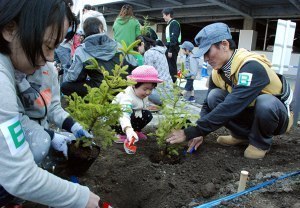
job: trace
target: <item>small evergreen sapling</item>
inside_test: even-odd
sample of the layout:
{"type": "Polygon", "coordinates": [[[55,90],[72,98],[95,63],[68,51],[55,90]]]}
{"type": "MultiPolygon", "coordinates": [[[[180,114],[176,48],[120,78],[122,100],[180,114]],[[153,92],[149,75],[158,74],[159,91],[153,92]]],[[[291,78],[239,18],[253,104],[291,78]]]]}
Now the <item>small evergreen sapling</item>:
{"type": "Polygon", "coordinates": [[[181,74],[177,76],[177,83],[173,85],[173,88],[169,94],[165,92],[166,97],[162,99],[163,101],[163,105],[161,109],[162,117],[160,117],[157,130],[156,130],[155,134],[157,138],[157,143],[160,149],[163,156],[171,157],[173,155],[179,155],[179,150],[183,148],[182,144],[178,144],[170,145],[166,142],[166,140],[173,130],[177,130],[185,128],[191,125],[190,120],[196,119],[199,115],[194,115],[190,113],[187,109],[187,103],[180,100],[180,94],[181,90],[179,86],[182,82],[182,78],[187,72],[184,67],[183,62],[181,65],[181,74]]]}
{"type": "Polygon", "coordinates": [[[124,58],[129,54],[136,54],[137,52],[131,50],[140,42],[136,41],[127,47],[126,43],[123,40],[122,47],[118,49],[123,53],[120,56],[120,64],[116,65],[111,71],[111,73],[102,66],[100,67],[97,61],[93,58],[89,60],[91,64],[85,67],[87,69],[100,71],[103,75],[103,80],[101,84],[98,88],[92,88],[86,85],[88,93],[85,97],[81,97],[74,93],[69,97],[67,97],[69,104],[67,108],[68,112],[86,129],[92,132],[94,136],[93,140],[85,137],[77,139],[76,143],[77,147],[82,141],[84,147],[90,146],[94,141],[102,146],[102,148],[112,145],[112,142],[116,139],[115,132],[111,127],[117,124],[119,118],[123,113],[120,105],[111,103],[111,102],[118,93],[123,91],[128,86],[129,86],[135,83],[123,78],[127,73],[128,65],[123,66],[124,58]]]}
{"type": "Polygon", "coordinates": [[[151,28],[150,23],[148,20],[148,16],[146,16],[142,17],[144,18],[144,23],[142,27],[141,28],[141,35],[145,36],[149,36],[151,32],[150,31],[151,28]]]}

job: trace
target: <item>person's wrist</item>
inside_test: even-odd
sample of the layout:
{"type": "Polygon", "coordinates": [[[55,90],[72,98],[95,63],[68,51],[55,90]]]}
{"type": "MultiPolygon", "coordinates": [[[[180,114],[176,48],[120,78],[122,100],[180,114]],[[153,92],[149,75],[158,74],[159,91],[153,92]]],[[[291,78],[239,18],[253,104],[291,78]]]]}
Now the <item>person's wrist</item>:
{"type": "Polygon", "coordinates": [[[75,122],[71,128],[71,132],[74,133],[75,133],[81,129],[82,129],[82,126],[77,122],[75,122]]]}
{"type": "Polygon", "coordinates": [[[124,128],[124,132],[127,133],[128,130],[133,128],[131,126],[127,126],[124,128]]]}

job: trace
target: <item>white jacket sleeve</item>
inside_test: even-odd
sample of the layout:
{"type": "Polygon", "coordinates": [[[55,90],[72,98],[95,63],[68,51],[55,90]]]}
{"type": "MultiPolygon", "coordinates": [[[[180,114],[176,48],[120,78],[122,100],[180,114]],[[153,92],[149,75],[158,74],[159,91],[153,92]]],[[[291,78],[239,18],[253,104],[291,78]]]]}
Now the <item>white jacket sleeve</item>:
{"type": "Polygon", "coordinates": [[[48,113],[48,120],[52,123],[56,124],[57,127],[62,128],[62,125],[65,120],[69,115],[62,107],[61,104],[60,87],[58,81],[58,75],[54,68],[54,66],[52,66],[51,70],[49,70],[51,74],[52,84],[53,82],[52,89],[52,98],[50,106],[48,113]]]}
{"type": "Polygon", "coordinates": [[[123,131],[124,131],[124,128],[128,126],[129,127],[131,127],[131,114],[133,113],[132,104],[132,98],[131,98],[127,95],[124,93],[119,93],[117,96],[118,102],[121,106],[123,113],[121,117],[119,119],[120,124],[123,131]]]}
{"type": "Polygon", "coordinates": [[[21,125],[27,142],[28,142],[29,147],[32,154],[34,158],[35,163],[39,165],[40,165],[43,160],[47,155],[49,151],[51,142],[51,138],[49,134],[45,131],[43,127],[36,122],[32,120],[31,120],[25,115],[21,115],[20,118],[21,125]]]}
{"type": "Polygon", "coordinates": [[[148,51],[144,53],[144,64],[147,65],[155,66],[155,60],[153,60],[153,55],[154,55],[149,49],[148,51]]]}
{"type": "Polygon", "coordinates": [[[189,71],[190,76],[196,76],[198,71],[200,70],[199,65],[199,59],[195,57],[192,56],[190,59],[190,73],[189,71]]]}
{"type": "Polygon", "coordinates": [[[24,134],[19,117],[18,107],[15,86],[13,73],[9,73],[0,63],[0,94],[6,99],[0,99],[0,171],[0,183],[6,191],[13,195],[23,199],[54,207],[66,207],[70,208],[79,207],[85,207],[89,197],[89,188],[75,184],[59,178],[38,167],[35,163],[24,134]]]}

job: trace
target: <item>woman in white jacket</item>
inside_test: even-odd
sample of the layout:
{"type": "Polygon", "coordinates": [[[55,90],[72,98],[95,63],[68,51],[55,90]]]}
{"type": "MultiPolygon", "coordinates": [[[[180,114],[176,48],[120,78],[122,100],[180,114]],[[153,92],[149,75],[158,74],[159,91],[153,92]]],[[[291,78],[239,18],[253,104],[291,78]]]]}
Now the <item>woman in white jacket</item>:
{"type": "Polygon", "coordinates": [[[87,4],[88,5],[84,5],[83,11],[82,24],[83,25],[86,19],[90,17],[94,17],[98,18],[101,22],[102,23],[104,32],[107,33],[107,26],[106,21],[103,14],[98,11],[96,11],[92,10],[92,6],[87,4]]]}
{"type": "MultiPolygon", "coordinates": [[[[22,91],[18,84],[24,83],[24,75],[29,75],[34,73],[39,70],[44,76],[51,75],[52,71],[48,61],[53,61],[54,57],[54,49],[64,38],[69,27],[70,27],[73,34],[76,30],[74,17],[70,9],[63,0],[50,0],[46,1],[34,0],[1,0],[0,9],[0,83],[1,87],[0,92],[2,99],[0,99],[0,150],[0,207],[10,204],[12,198],[17,197],[26,200],[32,201],[53,207],[89,207],[94,208],[98,206],[99,197],[91,192],[86,187],[66,181],[57,177],[38,167],[35,162],[35,155],[31,150],[29,144],[33,136],[28,129],[30,129],[34,132],[40,132],[40,142],[49,147],[51,137],[38,122],[30,119],[25,113],[27,109],[24,107],[18,94],[22,91]],[[33,7],[38,12],[32,12],[33,7]]],[[[43,98],[34,100],[35,104],[40,105],[47,104],[48,101],[52,101],[51,97],[44,96],[43,98]]],[[[65,138],[61,139],[59,144],[65,144],[65,138]]],[[[24,84],[22,90],[27,90],[26,83],[24,84]]],[[[63,113],[59,116],[65,117],[68,115],[63,113]]],[[[61,145],[59,145],[55,148],[60,149],[61,145]]],[[[44,93],[49,95],[47,89],[44,93]]],[[[52,106],[53,109],[58,106],[52,106]]]]}
{"type": "Polygon", "coordinates": [[[149,95],[149,100],[153,103],[157,105],[161,105],[162,103],[162,97],[163,97],[169,94],[173,87],[173,84],[171,76],[169,72],[169,68],[167,59],[165,55],[166,49],[163,44],[160,40],[152,40],[152,39],[145,36],[140,36],[136,39],[142,40],[139,48],[139,52],[143,55],[144,55],[144,64],[153,66],[158,72],[158,77],[164,81],[164,83],[158,84],[157,88],[152,91],[151,95],[149,95]]]}

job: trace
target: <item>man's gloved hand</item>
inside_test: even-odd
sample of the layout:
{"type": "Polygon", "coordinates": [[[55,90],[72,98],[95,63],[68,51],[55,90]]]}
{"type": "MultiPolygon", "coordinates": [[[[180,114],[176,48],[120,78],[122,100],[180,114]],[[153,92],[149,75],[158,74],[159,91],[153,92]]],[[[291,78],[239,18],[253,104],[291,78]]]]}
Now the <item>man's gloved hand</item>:
{"type": "Polygon", "coordinates": [[[93,134],[92,136],[88,131],[84,130],[82,126],[77,122],[71,127],[71,132],[74,134],[76,138],[86,137],[89,138],[93,138],[93,134]]]}
{"type": "Polygon", "coordinates": [[[131,142],[132,138],[134,137],[135,138],[135,142],[137,142],[139,139],[136,133],[132,127],[128,127],[127,129],[126,127],[126,135],[129,142],[131,142]]]}
{"type": "Polygon", "coordinates": [[[54,133],[54,137],[51,142],[52,147],[56,150],[59,151],[63,152],[64,156],[67,158],[68,155],[67,154],[68,148],[67,143],[69,143],[73,140],[75,140],[75,138],[73,137],[69,137],[58,133],[54,133]]]}

